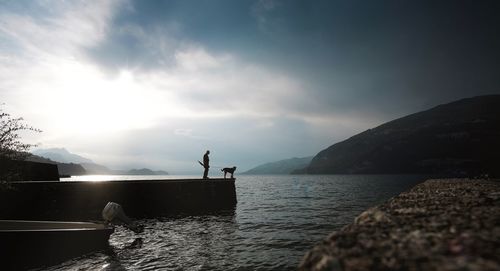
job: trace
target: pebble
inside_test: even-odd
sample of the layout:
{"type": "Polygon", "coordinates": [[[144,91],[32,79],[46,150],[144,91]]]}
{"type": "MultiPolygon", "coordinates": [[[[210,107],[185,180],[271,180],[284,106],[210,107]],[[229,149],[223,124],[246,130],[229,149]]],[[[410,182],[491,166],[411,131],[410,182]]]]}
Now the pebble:
{"type": "Polygon", "coordinates": [[[359,215],[353,223],[332,234],[321,243],[316,246],[303,257],[298,269],[319,271],[326,270],[443,270],[500,270],[500,182],[495,180],[475,179],[439,179],[426,181],[380,205],[369,209],[359,215]]]}

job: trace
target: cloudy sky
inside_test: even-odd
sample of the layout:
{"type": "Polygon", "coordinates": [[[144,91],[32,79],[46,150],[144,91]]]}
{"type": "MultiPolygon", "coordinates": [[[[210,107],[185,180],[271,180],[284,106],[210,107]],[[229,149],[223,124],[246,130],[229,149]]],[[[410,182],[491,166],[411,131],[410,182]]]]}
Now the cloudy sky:
{"type": "Polygon", "coordinates": [[[500,1],[359,1],[355,0],[297,1],[260,0],[194,1],[138,1],[130,0],[62,1],[40,0],[36,1],[0,0],[0,97],[4,110],[16,116],[22,116],[31,124],[41,129],[44,133],[24,135],[27,141],[40,144],[41,148],[62,147],[112,168],[146,167],[180,173],[199,171],[197,163],[206,149],[212,150],[211,161],[214,166],[235,165],[244,170],[264,162],[287,158],[308,156],[364,130],[398,117],[461,98],[485,94],[500,93],[500,1]]]}

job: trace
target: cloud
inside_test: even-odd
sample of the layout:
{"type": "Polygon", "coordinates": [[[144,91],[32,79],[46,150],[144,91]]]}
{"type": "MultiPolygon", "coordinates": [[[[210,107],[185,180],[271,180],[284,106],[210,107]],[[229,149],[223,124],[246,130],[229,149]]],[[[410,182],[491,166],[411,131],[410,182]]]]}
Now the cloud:
{"type": "Polygon", "coordinates": [[[81,53],[82,48],[95,46],[105,37],[108,31],[109,22],[112,18],[118,6],[125,2],[118,0],[106,0],[93,3],[85,1],[35,1],[37,6],[46,12],[39,12],[36,14],[29,14],[9,13],[7,9],[0,13],[0,32],[8,37],[24,52],[25,56],[47,57],[48,55],[69,56],[81,53]]]}
{"type": "Polygon", "coordinates": [[[279,21],[272,17],[272,13],[282,5],[279,1],[273,0],[259,0],[252,6],[251,13],[254,17],[257,23],[260,30],[267,34],[272,34],[276,29],[279,25],[279,21]]]}
{"type": "MultiPolygon", "coordinates": [[[[493,13],[472,21],[470,37],[488,37],[484,43],[478,38],[452,44],[462,34],[443,22],[440,5],[431,12],[417,4],[409,5],[395,4],[389,9],[377,4],[361,5],[355,3],[284,1],[228,1],[218,6],[210,2],[113,0],[93,2],[83,1],[32,1],[6,1],[0,10],[0,100],[6,103],[6,111],[22,117],[45,132],[32,138],[48,147],[64,147],[100,162],[119,167],[126,164],[140,166],[173,164],[186,170],[195,170],[191,162],[200,155],[199,151],[209,148],[225,159],[221,164],[228,164],[234,160],[242,167],[289,157],[310,155],[338,141],[388,120],[458,98],[492,92],[498,68],[498,50],[487,50],[495,47],[496,29],[482,27],[496,21],[493,13]],[[485,50],[490,54],[475,54],[485,50]]],[[[451,14],[448,19],[455,22],[459,16],[451,14]]]]}
{"type": "MultiPolygon", "coordinates": [[[[40,14],[1,12],[0,17],[0,33],[9,46],[0,56],[0,94],[12,113],[24,117],[35,126],[45,130],[41,135],[33,135],[32,140],[42,143],[42,147],[63,147],[115,168],[149,166],[170,170],[174,167],[185,172],[197,170],[191,163],[201,149],[211,148],[217,153],[222,164],[236,163],[243,168],[271,159],[312,154],[311,148],[318,151],[325,141],[325,134],[310,132],[335,123],[324,118],[318,123],[319,116],[313,113],[317,102],[298,78],[294,78],[283,71],[272,69],[244,59],[230,52],[212,50],[195,41],[177,38],[174,27],[158,28],[153,36],[142,25],[128,23],[116,29],[113,21],[118,12],[128,12],[127,3],[122,1],[107,1],[91,6],[83,2],[63,2],[50,6],[50,11],[40,14]],[[138,62],[113,62],[113,73],[106,65],[89,55],[92,50],[114,44],[116,36],[133,38],[146,53],[138,52],[138,62]],[[151,58],[158,61],[147,67],[141,65],[151,58]]],[[[49,9],[45,2],[40,2],[41,7],[49,9]]]]}
{"type": "Polygon", "coordinates": [[[191,42],[183,40],[179,34],[179,25],[175,22],[165,22],[164,24],[147,26],[126,21],[121,23],[111,23],[113,31],[109,32],[106,38],[96,46],[86,48],[86,56],[95,63],[110,73],[114,73],[125,67],[132,69],[150,70],[168,68],[175,63],[175,53],[180,47],[189,46],[191,42]]]}
{"type": "Polygon", "coordinates": [[[291,113],[294,104],[307,102],[304,98],[305,93],[298,81],[284,74],[250,63],[246,63],[231,55],[217,55],[211,54],[202,48],[197,47],[180,50],[176,52],[176,64],[173,68],[163,71],[150,72],[143,75],[142,80],[168,93],[172,93],[181,103],[186,105],[193,116],[198,115],[199,117],[233,115],[248,115],[265,116],[285,114],[291,113]]]}
{"type": "Polygon", "coordinates": [[[205,69],[211,69],[220,68],[225,62],[229,61],[229,56],[225,57],[221,57],[217,58],[211,55],[201,48],[194,48],[190,50],[178,51],[175,54],[176,65],[183,69],[189,71],[193,71],[205,69]]]}

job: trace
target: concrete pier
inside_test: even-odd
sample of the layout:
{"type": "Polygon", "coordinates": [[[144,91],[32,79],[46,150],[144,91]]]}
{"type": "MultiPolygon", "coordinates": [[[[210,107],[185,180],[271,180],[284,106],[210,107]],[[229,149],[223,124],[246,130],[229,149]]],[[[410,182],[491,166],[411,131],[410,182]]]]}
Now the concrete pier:
{"type": "Polygon", "coordinates": [[[27,161],[20,161],[5,159],[0,159],[0,181],[35,181],[58,181],[59,179],[58,166],[55,164],[42,163],[27,161]]]}
{"type": "Polygon", "coordinates": [[[429,180],[398,196],[381,205],[369,209],[358,216],[353,223],[332,234],[306,254],[300,263],[299,270],[468,270],[500,270],[500,182],[487,180],[455,179],[444,179],[440,180],[429,180]]]}
{"type": "Polygon", "coordinates": [[[207,180],[193,179],[178,179],[174,180],[137,180],[90,182],[83,181],[53,182],[20,182],[10,183],[10,189],[0,190],[0,219],[50,220],[102,220],[101,212],[107,202],[112,201],[122,205],[127,215],[133,218],[149,218],[180,214],[196,214],[224,210],[234,210],[237,202],[235,187],[235,179],[211,179],[207,180]]]}

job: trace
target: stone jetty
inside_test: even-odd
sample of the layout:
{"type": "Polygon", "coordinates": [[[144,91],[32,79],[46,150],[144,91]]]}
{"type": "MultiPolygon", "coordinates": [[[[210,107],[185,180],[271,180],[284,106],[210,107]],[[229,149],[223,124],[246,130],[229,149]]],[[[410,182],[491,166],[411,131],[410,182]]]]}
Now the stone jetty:
{"type": "Polygon", "coordinates": [[[124,208],[126,214],[133,218],[151,218],[174,215],[189,215],[225,211],[234,212],[237,202],[235,183],[235,179],[221,179],[213,178],[208,180],[194,179],[137,180],[109,181],[90,182],[86,181],[23,182],[9,182],[9,189],[0,190],[0,218],[18,220],[46,220],[89,221],[102,220],[101,212],[105,205],[110,201],[118,203],[124,208]]]}
{"type": "Polygon", "coordinates": [[[500,270],[500,181],[469,179],[441,179],[426,181],[378,206],[369,209],[359,215],[354,222],[333,233],[304,256],[299,266],[298,270],[467,270],[500,270]]]}

